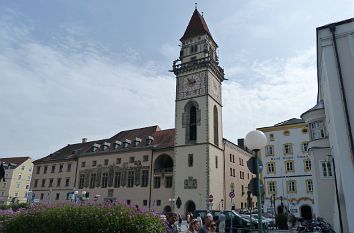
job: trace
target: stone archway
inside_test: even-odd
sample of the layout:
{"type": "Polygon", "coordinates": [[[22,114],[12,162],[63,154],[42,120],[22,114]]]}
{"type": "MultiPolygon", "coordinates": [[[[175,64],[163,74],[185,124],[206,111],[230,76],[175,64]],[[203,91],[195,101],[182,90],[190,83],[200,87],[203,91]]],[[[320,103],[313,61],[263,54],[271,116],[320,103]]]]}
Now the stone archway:
{"type": "Polygon", "coordinates": [[[312,218],[312,210],[310,206],[308,205],[304,205],[300,207],[300,213],[301,217],[305,220],[311,220],[312,218]]]}
{"type": "Polygon", "coordinates": [[[186,202],[185,207],[185,211],[186,213],[191,212],[193,215],[193,213],[196,209],[196,207],[195,203],[191,200],[190,200],[186,202]]]}

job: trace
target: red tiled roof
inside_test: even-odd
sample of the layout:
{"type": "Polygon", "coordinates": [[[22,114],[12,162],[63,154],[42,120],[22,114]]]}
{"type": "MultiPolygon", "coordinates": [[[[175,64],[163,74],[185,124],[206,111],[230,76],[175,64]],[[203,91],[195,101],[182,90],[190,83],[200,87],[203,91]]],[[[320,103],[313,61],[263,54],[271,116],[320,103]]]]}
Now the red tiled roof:
{"type": "Polygon", "coordinates": [[[32,158],[29,157],[13,157],[9,158],[0,158],[0,162],[2,162],[8,164],[10,163],[18,165],[15,167],[17,167],[26,161],[27,160],[32,158]]]}
{"type": "Polygon", "coordinates": [[[203,17],[198,11],[199,10],[195,9],[184,34],[181,38],[180,41],[185,40],[189,38],[194,37],[199,35],[208,34],[208,35],[214,42],[216,44],[212,37],[207,25],[203,17]]]}

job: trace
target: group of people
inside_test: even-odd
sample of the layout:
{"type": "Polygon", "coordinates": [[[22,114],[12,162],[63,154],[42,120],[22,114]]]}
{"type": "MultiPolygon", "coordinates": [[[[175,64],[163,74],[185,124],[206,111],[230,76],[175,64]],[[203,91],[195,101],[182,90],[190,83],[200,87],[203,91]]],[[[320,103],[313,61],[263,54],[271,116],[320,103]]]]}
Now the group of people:
{"type": "MultiPolygon", "coordinates": [[[[189,212],[186,217],[187,219],[188,228],[187,233],[212,233],[216,232],[217,227],[217,223],[219,228],[219,233],[224,233],[225,231],[225,216],[224,214],[220,214],[218,220],[214,221],[212,214],[208,213],[205,218],[204,221],[204,225],[201,218],[200,217],[194,218],[193,219],[193,215],[189,212]]],[[[166,218],[166,222],[165,222],[167,230],[166,233],[179,233],[182,220],[182,219],[180,214],[176,215],[172,213],[167,213],[166,218]],[[178,219],[178,226],[177,228],[176,223],[178,219]]]]}

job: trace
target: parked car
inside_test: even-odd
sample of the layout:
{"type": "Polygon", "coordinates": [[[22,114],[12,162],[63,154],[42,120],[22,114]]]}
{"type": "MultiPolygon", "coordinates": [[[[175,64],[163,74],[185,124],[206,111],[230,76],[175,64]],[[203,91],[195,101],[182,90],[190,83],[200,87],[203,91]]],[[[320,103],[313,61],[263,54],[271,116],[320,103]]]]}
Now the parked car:
{"type": "MultiPolygon", "coordinates": [[[[195,210],[193,214],[193,218],[200,217],[201,217],[204,223],[205,218],[208,213],[212,213],[214,221],[218,220],[221,213],[224,213],[226,218],[225,219],[225,226],[226,224],[225,231],[228,232],[237,233],[250,232],[251,225],[249,220],[245,219],[241,215],[234,211],[224,210],[226,211],[216,210],[195,210]]],[[[252,229],[257,229],[257,225],[256,224],[252,224],[252,229]]]]}

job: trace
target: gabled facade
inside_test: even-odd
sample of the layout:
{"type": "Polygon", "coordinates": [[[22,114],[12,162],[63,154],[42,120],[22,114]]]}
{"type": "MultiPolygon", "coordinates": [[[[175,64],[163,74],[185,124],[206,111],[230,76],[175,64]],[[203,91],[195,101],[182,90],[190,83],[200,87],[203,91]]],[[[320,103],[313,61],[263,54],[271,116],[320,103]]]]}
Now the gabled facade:
{"type": "Polygon", "coordinates": [[[312,167],[313,161],[308,152],[308,145],[309,139],[307,126],[303,120],[294,118],[269,127],[265,127],[257,129],[265,133],[268,143],[261,153],[263,166],[262,177],[265,190],[264,207],[265,211],[273,213],[275,205],[275,213],[281,213],[290,212],[297,217],[301,217],[305,219],[310,219],[316,215],[316,211],[313,195],[313,184],[312,167]]]}
{"type": "Polygon", "coordinates": [[[27,202],[27,196],[30,186],[32,176],[33,166],[32,159],[29,157],[12,157],[10,158],[0,158],[0,162],[4,164],[3,165],[5,170],[5,183],[1,179],[0,186],[0,204],[8,204],[11,202],[17,202],[22,203],[27,202]]]}

